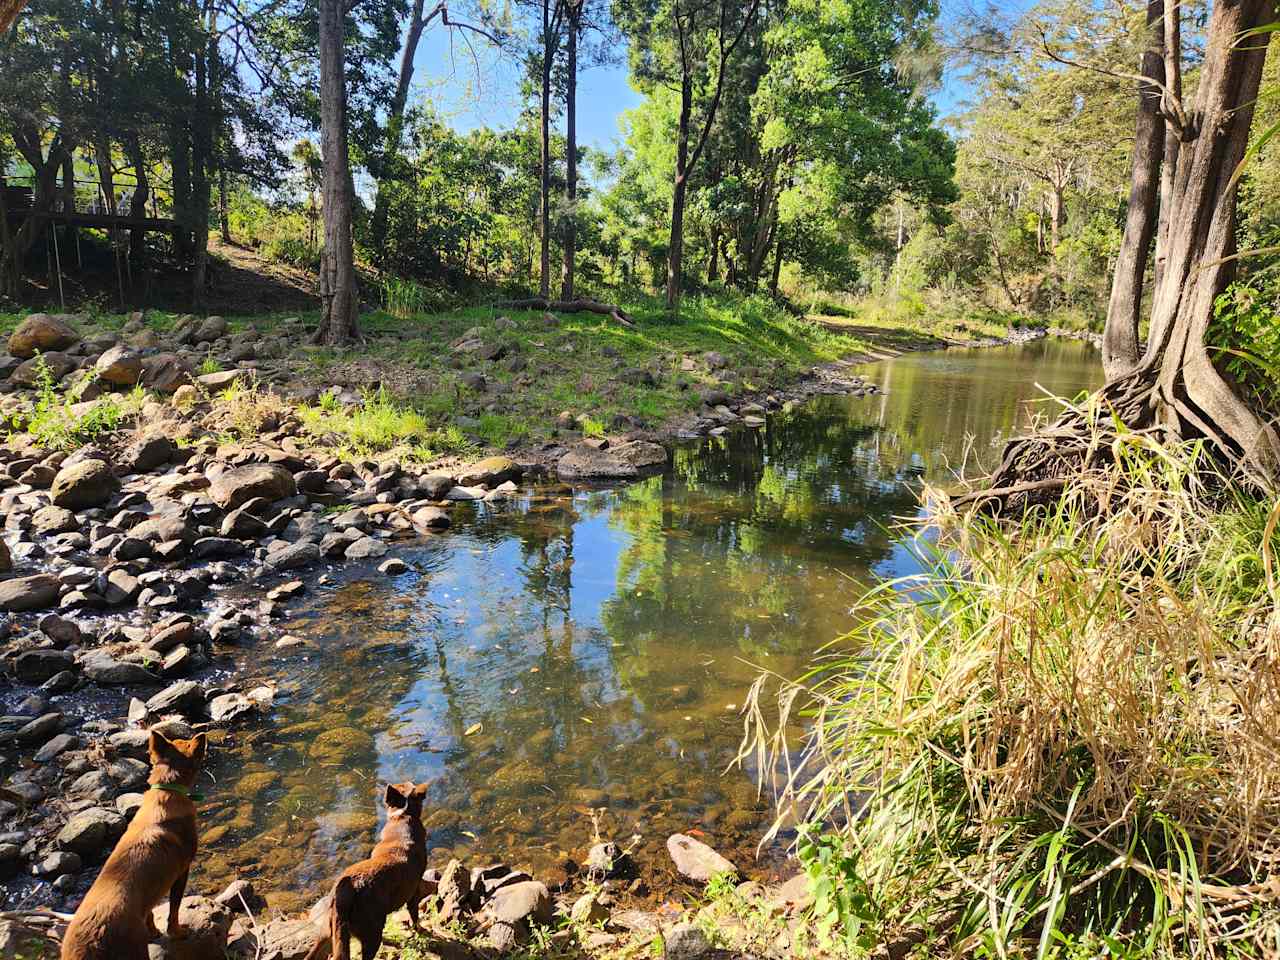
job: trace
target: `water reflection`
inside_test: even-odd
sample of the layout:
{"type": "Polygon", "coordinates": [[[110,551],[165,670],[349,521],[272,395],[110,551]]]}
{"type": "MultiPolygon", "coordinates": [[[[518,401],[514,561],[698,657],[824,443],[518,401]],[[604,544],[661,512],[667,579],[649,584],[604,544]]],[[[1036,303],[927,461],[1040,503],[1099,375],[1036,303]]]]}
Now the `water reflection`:
{"type": "Polygon", "coordinates": [[[1037,383],[1069,393],[1096,382],[1097,355],[1083,345],[1054,343],[1021,348],[918,355],[869,370],[890,392],[883,397],[826,399],[770,418],[768,426],[681,448],[667,473],[616,491],[531,489],[520,499],[457,517],[456,531],[412,552],[410,572],[392,580],[355,570],[334,588],[315,591],[287,626],[316,647],[281,664],[285,694],[266,728],[229,734],[216,755],[217,782],[206,817],[205,885],[211,888],[234,875],[262,876],[280,908],[301,907],[341,864],[365,852],[376,827],[376,781],[435,778],[427,816],[435,860],[500,858],[548,875],[589,846],[593,808],[612,837],[640,836],[637,858],[655,888],[669,879],[662,843],[671,831],[697,829],[745,865],[767,814],[746,774],[724,772],[741,734],[738,703],[760,664],[794,675],[814,648],[848,629],[850,600],[874,573],[904,573],[911,558],[894,544],[893,520],[914,514],[919,479],[941,480],[960,461],[970,434],[990,453],[989,439],[1015,430],[1037,383]]]}

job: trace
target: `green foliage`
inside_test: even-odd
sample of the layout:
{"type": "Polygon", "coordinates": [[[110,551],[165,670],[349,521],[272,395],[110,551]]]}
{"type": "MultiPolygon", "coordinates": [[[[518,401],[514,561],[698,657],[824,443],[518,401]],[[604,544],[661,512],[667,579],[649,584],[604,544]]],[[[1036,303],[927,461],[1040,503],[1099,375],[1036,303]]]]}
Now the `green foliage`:
{"type": "Polygon", "coordinates": [[[813,911],[819,944],[838,946],[844,951],[869,951],[876,944],[880,918],[866,881],[859,875],[857,855],[848,854],[845,840],[835,834],[821,832],[820,827],[811,824],[802,829],[797,841],[796,854],[809,879],[814,899],[813,911]]]}
{"type": "Polygon", "coordinates": [[[1215,361],[1251,394],[1263,409],[1276,413],[1280,411],[1280,282],[1273,276],[1262,275],[1251,281],[1235,283],[1215,301],[1214,318],[1206,338],[1212,349],[1215,361]]]}
{"type": "Polygon", "coordinates": [[[111,394],[100,398],[86,411],[73,409],[92,380],[91,376],[82,378],[65,394],[60,391],[43,356],[37,353],[35,359],[37,380],[34,404],[30,414],[14,416],[9,423],[11,432],[27,431],[42,448],[69,451],[91,442],[122,427],[140,409],[142,394],[139,389],[122,401],[111,394]]]}
{"type": "Polygon", "coordinates": [[[434,428],[419,411],[396,402],[386,390],[381,389],[363,394],[362,403],[345,410],[337,400],[324,397],[316,404],[299,408],[298,413],[305,429],[318,439],[333,441],[341,448],[355,455],[367,455],[396,450],[418,459],[427,459],[445,453],[466,450],[467,444],[458,430],[452,427],[434,428]]]}

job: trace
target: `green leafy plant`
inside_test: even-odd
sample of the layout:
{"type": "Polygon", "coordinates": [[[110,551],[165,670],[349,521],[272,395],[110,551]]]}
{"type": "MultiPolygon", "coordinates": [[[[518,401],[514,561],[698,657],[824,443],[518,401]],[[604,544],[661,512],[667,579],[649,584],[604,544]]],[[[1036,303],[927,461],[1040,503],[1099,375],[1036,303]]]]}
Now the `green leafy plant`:
{"type": "Polygon", "coordinates": [[[36,394],[32,409],[28,415],[15,415],[10,422],[11,433],[25,429],[44,449],[72,450],[117,429],[140,409],[143,392],[136,390],[122,401],[111,395],[101,397],[88,408],[79,410],[75,408],[94,379],[92,375],[80,378],[65,394],[60,390],[45,358],[38,351],[34,357],[36,380],[36,394]]]}
{"type": "Polygon", "coordinates": [[[1207,336],[1216,362],[1237,381],[1253,392],[1265,409],[1280,413],[1280,283],[1273,279],[1268,284],[1265,277],[1257,277],[1248,282],[1232,284],[1215,302],[1214,317],[1207,336]]]}
{"type": "Polygon", "coordinates": [[[859,872],[857,854],[849,852],[846,842],[836,834],[822,832],[817,825],[811,824],[801,830],[797,843],[796,853],[810,882],[814,899],[813,910],[819,942],[838,945],[847,950],[858,949],[868,952],[877,942],[879,915],[867,884],[859,872]]]}

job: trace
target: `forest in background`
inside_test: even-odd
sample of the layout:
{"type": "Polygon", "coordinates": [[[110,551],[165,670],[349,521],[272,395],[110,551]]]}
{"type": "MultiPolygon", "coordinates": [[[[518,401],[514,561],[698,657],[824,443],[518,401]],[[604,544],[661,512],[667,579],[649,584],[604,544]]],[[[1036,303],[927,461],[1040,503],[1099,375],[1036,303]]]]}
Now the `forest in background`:
{"type": "MultiPolygon", "coordinates": [[[[1132,79],[1146,28],[1141,7],[1044,0],[1016,19],[990,13],[940,19],[935,3],[705,0],[525,0],[458,9],[392,0],[365,0],[351,9],[345,46],[350,149],[355,175],[353,229],[365,303],[424,312],[493,294],[607,298],[616,291],[663,292],[672,306],[682,287],[783,293],[808,309],[865,310],[919,317],[947,304],[1100,328],[1125,216],[1132,131],[1132,79]],[[427,30],[447,31],[521,65],[524,108],[511,128],[457,131],[425,96],[413,61],[427,30]],[[622,148],[612,153],[576,143],[576,98],[591,95],[592,67],[623,57],[642,103],[621,117],[622,148]],[[945,72],[970,93],[942,119],[929,100],[945,72]]],[[[78,204],[174,218],[173,234],[79,231],[75,260],[104,267],[103,306],[142,304],[147,272],[183,272],[197,306],[210,284],[207,250],[210,234],[312,272],[320,267],[324,198],[318,88],[318,8],[312,3],[35,1],[0,41],[0,161],[12,184],[29,185],[36,209],[58,210],[77,180],[78,204]]],[[[48,233],[34,219],[1,240],[0,292],[20,302],[53,297],[48,233]]],[[[1270,246],[1280,218],[1275,152],[1262,149],[1244,179],[1240,238],[1250,247],[1270,246]]],[[[1193,91],[1206,11],[1190,5],[1181,12],[1188,36],[1187,86],[1193,91]]],[[[1280,114],[1274,95],[1262,98],[1256,131],[1268,131],[1280,114]]],[[[1266,261],[1249,261],[1248,273],[1265,279],[1266,261]]]]}

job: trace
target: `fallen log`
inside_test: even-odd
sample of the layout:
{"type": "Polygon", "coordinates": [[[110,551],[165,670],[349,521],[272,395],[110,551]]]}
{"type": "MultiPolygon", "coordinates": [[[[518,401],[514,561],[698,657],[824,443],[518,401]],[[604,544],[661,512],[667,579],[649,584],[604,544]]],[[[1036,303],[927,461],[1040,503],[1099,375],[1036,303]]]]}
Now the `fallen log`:
{"type": "Polygon", "coordinates": [[[626,326],[635,326],[630,317],[618,306],[591,300],[576,300],[568,301],[539,298],[505,301],[497,304],[499,308],[524,310],[537,309],[565,313],[590,312],[607,316],[626,326]]]}

